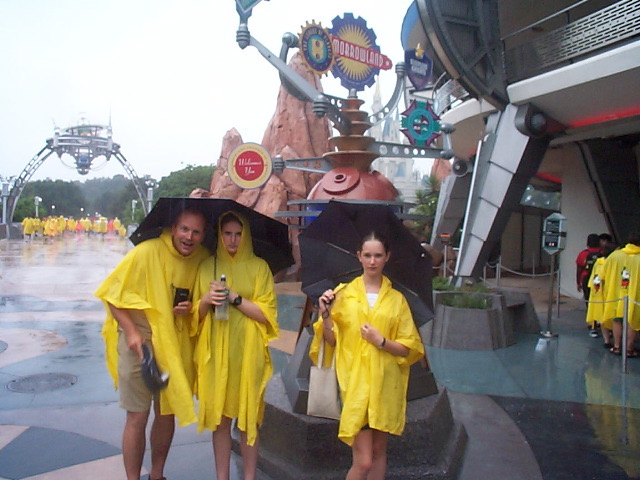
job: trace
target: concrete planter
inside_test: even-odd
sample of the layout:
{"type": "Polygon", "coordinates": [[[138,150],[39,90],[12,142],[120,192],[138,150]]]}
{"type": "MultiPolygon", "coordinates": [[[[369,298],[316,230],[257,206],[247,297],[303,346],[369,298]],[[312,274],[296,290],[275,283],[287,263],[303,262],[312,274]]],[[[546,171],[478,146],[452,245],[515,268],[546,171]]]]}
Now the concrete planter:
{"type": "MultiPolygon", "coordinates": [[[[293,413],[281,376],[276,374],[267,385],[264,422],[260,430],[259,468],[271,478],[282,480],[343,480],[352,462],[351,448],[337,439],[339,422],[293,413]]],[[[387,480],[455,480],[462,465],[468,437],[464,426],[454,419],[446,388],[436,394],[408,402],[405,430],[401,436],[389,435],[387,480]]],[[[234,450],[239,453],[238,435],[234,430],[234,450]]]]}
{"type": "Polygon", "coordinates": [[[424,340],[427,345],[450,349],[463,350],[493,350],[514,344],[515,340],[512,316],[507,309],[503,296],[492,294],[472,294],[482,297],[490,307],[486,309],[470,308],[460,308],[443,305],[454,295],[470,295],[466,292],[436,292],[435,297],[435,317],[425,330],[425,336],[424,340]]]}

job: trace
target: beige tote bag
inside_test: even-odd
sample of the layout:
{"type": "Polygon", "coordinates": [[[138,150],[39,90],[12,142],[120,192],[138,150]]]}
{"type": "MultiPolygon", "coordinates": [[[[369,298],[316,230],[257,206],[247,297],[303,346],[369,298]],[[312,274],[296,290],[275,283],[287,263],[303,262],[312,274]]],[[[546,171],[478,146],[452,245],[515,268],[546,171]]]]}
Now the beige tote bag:
{"type": "Polygon", "coordinates": [[[332,357],[331,367],[323,367],[324,347],[325,342],[324,339],[321,343],[318,359],[318,366],[312,365],[310,370],[307,415],[338,420],[340,419],[341,409],[340,393],[335,366],[335,351],[332,357]]]}

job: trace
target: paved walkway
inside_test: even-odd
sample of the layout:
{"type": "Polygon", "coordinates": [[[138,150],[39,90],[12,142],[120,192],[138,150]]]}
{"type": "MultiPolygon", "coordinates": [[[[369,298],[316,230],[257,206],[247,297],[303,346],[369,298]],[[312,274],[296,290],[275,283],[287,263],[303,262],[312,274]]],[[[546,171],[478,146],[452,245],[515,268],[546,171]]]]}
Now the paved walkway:
{"type": "MultiPolygon", "coordinates": [[[[46,243],[41,239],[0,241],[0,382],[6,387],[0,389],[0,479],[77,480],[111,480],[124,478],[119,444],[125,414],[117,407],[117,397],[104,365],[104,351],[100,333],[104,312],[91,293],[130,248],[126,239],[70,236],[46,243]]],[[[464,424],[470,437],[460,480],[511,479],[640,479],[640,359],[630,359],[628,375],[620,372],[620,359],[604,351],[600,340],[588,337],[580,303],[564,297],[552,328],[560,337],[547,341],[535,335],[519,335],[515,346],[491,352],[468,352],[428,348],[430,363],[440,385],[448,388],[455,417],[464,424]]],[[[192,426],[177,430],[166,473],[170,480],[201,480],[215,478],[209,433],[198,434],[192,426]]],[[[276,369],[282,369],[294,345],[302,304],[295,285],[280,285],[282,339],[272,344],[276,369]]],[[[503,278],[503,284],[524,285],[533,293],[541,318],[546,319],[545,283],[503,278]]],[[[241,478],[234,463],[233,479],[241,478]]]]}

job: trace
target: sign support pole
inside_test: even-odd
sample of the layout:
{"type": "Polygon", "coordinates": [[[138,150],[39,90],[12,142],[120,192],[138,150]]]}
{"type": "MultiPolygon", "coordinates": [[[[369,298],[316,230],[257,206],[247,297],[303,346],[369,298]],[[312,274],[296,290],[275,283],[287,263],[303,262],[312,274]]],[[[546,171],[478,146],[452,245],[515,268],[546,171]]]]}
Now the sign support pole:
{"type": "Polygon", "coordinates": [[[547,324],[546,331],[541,331],[540,335],[545,338],[553,338],[559,335],[551,332],[551,325],[552,313],[554,301],[554,287],[555,281],[556,259],[556,254],[551,254],[551,266],[549,288],[548,306],[547,315],[547,324]]]}
{"type": "Polygon", "coordinates": [[[627,375],[628,371],[627,363],[628,361],[627,353],[628,331],[628,323],[629,301],[629,296],[625,295],[623,299],[623,308],[622,331],[621,349],[622,353],[622,373],[627,375]]]}

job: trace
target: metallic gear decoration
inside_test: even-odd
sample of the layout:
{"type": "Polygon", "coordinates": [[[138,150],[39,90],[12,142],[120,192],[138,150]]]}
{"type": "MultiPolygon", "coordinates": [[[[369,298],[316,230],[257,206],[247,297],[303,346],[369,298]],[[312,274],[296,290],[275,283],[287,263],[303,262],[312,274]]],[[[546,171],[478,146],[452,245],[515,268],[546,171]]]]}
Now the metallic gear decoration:
{"type": "Polygon", "coordinates": [[[440,120],[433,110],[430,104],[424,101],[419,101],[413,100],[408,109],[401,113],[402,117],[401,122],[402,128],[400,129],[408,139],[411,145],[425,147],[431,145],[440,135],[441,127],[440,120]]]}
{"type": "MultiPolygon", "coordinates": [[[[334,50],[335,59],[332,71],[333,76],[340,79],[342,86],[348,89],[354,89],[361,92],[366,87],[371,87],[375,81],[375,76],[379,74],[380,69],[365,64],[351,59],[339,56],[334,50]]],[[[354,18],[353,13],[345,13],[343,18],[336,16],[332,22],[332,28],[328,31],[333,37],[337,37],[350,43],[380,52],[380,48],[375,44],[376,36],[375,32],[367,27],[366,21],[360,17],[354,18]]]]}
{"type": "Polygon", "coordinates": [[[319,22],[317,25],[313,19],[311,23],[307,22],[299,35],[299,47],[302,59],[309,72],[319,75],[327,74],[329,70],[333,67],[335,59],[331,40],[328,30],[323,28],[319,22]]]}

